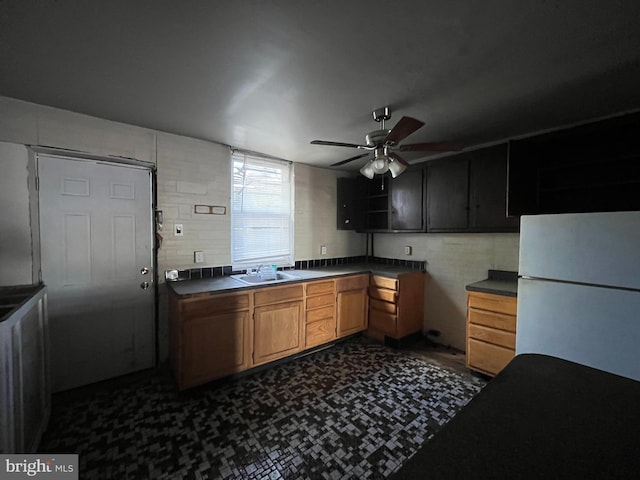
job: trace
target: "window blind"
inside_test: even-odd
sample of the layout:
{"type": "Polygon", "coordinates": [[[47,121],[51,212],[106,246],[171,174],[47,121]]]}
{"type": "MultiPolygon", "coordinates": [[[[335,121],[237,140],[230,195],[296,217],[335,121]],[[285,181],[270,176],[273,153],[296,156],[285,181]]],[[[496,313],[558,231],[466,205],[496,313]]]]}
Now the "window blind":
{"type": "Polygon", "coordinates": [[[294,264],[293,185],[293,168],[289,162],[268,159],[233,150],[231,155],[232,169],[231,230],[231,260],[234,269],[243,269],[256,266],[260,264],[284,266],[294,264]]]}

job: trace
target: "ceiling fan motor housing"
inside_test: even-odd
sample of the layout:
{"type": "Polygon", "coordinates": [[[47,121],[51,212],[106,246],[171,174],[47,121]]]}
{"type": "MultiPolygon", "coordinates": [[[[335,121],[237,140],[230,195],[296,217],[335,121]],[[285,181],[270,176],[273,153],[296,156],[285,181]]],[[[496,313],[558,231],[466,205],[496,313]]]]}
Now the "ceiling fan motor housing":
{"type": "Polygon", "coordinates": [[[389,134],[390,130],[386,129],[381,129],[379,130],[375,130],[368,133],[365,137],[366,144],[371,147],[375,146],[382,145],[389,134]]]}

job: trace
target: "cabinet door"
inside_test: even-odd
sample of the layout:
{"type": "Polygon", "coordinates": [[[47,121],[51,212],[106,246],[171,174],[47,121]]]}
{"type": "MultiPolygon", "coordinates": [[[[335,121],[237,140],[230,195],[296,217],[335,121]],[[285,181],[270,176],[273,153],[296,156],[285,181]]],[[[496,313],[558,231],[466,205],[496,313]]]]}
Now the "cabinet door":
{"type": "Polygon", "coordinates": [[[358,289],[354,290],[342,291],[337,294],[337,336],[340,337],[361,331],[367,328],[368,310],[368,297],[366,289],[358,289]]]}
{"type": "Polygon", "coordinates": [[[364,209],[366,198],[366,183],[360,178],[352,178],[342,177],[337,179],[337,229],[342,230],[349,230],[362,229],[364,225],[365,214],[364,209]]]}
{"type": "Polygon", "coordinates": [[[423,195],[424,185],[424,176],[423,169],[407,170],[396,178],[391,180],[390,187],[391,204],[390,221],[392,230],[408,230],[419,231],[423,230],[425,225],[424,218],[424,199],[423,195]]]}
{"type": "Polygon", "coordinates": [[[182,324],[182,341],[181,354],[183,358],[183,366],[181,384],[183,388],[227,375],[248,368],[250,360],[249,343],[249,311],[238,311],[185,320],[182,324]]]}
{"type": "Polygon", "coordinates": [[[302,349],[304,344],[303,327],[304,312],[302,301],[255,307],[254,312],[254,364],[261,364],[296,353],[302,349]]]}
{"type": "Polygon", "coordinates": [[[519,217],[507,217],[507,145],[503,144],[474,151],[470,166],[470,198],[469,225],[470,229],[478,231],[518,231],[519,217]]]}
{"type": "Polygon", "coordinates": [[[427,207],[428,231],[432,232],[443,231],[465,231],[468,226],[468,182],[469,154],[461,154],[454,157],[449,157],[427,166],[427,207]]]}

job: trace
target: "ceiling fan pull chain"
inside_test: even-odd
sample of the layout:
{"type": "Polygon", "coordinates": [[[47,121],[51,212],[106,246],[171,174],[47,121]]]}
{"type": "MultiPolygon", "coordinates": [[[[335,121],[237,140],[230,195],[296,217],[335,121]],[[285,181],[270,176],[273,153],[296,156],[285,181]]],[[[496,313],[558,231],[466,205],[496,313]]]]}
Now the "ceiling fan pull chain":
{"type": "Polygon", "coordinates": [[[382,175],[380,176],[381,180],[381,191],[384,191],[384,177],[385,179],[384,175],[382,175]]]}

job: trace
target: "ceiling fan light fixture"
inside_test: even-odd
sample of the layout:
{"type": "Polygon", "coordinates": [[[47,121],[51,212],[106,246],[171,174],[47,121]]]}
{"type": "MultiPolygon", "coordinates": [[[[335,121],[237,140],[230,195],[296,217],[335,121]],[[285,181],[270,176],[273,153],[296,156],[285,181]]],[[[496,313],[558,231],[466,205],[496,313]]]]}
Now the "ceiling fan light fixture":
{"type": "Polygon", "coordinates": [[[373,179],[375,174],[372,164],[374,162],[370,161],[369,161],[360,169],[360,173],[364,176],[370,179],[373,179]]]}
{"type": "Polygon", "coordinates": [[[389,160],[386,154],[386,150],[376,149],[375,151],[375,155],[374,159],[371,164],[373,169],[374,173],[378,174],[382,174],[386,173],[389,169],[389,160]]]}
{"type": "Polygon", "coordinates": [[[403,172],[407,167],[403,164],[393,159],[390,160],[388,168],[391,173],[393,179],[394,178],[395,178],[403,172]]]}

